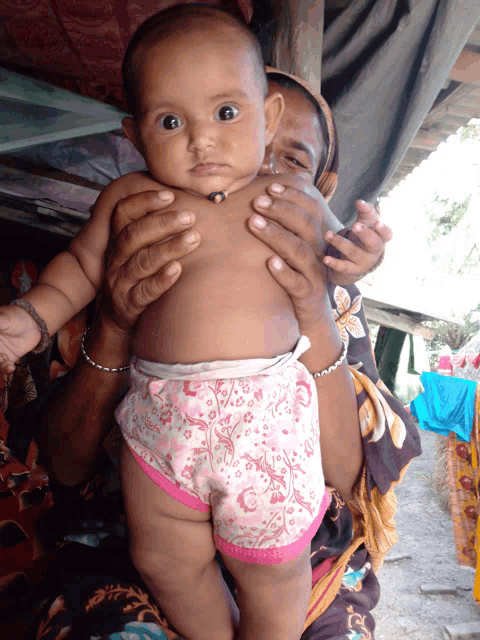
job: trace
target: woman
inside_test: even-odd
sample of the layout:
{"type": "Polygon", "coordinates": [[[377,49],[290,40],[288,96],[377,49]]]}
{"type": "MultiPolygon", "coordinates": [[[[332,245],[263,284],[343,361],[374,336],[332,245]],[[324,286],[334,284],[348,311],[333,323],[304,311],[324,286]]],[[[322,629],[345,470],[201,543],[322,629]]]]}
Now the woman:
{"type": "MultiPolygon", "coordinates": [[[[337,357],[319,348],[325,331],[337,331],[349,344],[349,368],[345,363],[330,374],[316,380],[320,411],[324,473],[328,483],[335,488],[330,509],[312,543],[313,590],[303,639],[373,638],[374,622],[370,612],[378,600],[379,590],[374,572],[387,550],[396,540],[393,522],[394,504],[391,488],[399,481],[410,460],[420,452],[416,430],[401,407],[386,391],[381,391],[357,288],[325,286],[325,275],[317,258],[323,246],[322,229],[315,219],[319,203],[292,188],[275,192],[271,185],[268,195],[256,199],[255,210],[263,214],[257,227],[251,217],[248,228],[282,258],[279,269],[270,272],[291,296],[299,324],[312,343],[305,365],[313,371],[326,367],[337,357]]],[[[53,478],[56,506],[47,513],[41,524],[45,546],[57,542],[47,538],[53,532],[59,533],[64,544],[57,554],[57,585],[50,580],[41,621],[36,623],[31,638],[106,637],[120,639],[127,632],[154,638],[176,638],[152,599],[147,594],[128,560],[120,526],[119,491],[111,491],[114,476],[104,451],[115,457],[111,436],[106,450],[103,443],[111,432],[112,415],[125,386],[124,376],[94,369],[82,358],[63,385],[63,393],[52,394],[43,411],[41,446],[53,478]],[[78,500],[78,490],[68,489],[81,483],[84,500],[78,500]]],[[[162,207],[172,211],[172,199],[163,202],[152,192],[126,198],[117,205],[114,222],[120,229],[129,221],[112,246],[103,295],[84,345],[90,359],[110,368],[122,367],[130,359],[130,336],[139,314],[182,276],[178,259],[199,245],[185,243],[188,232],[174,213],[161,213],[162,207]],[[153,229],[159,245],[150,244],[153,229]]],[[[273,78],[286,99],[286,116],[279,136],[268,151],[266,164],[296,173],[306,173],[330,196],[336,182],[334,128],[328,108],[316,95],[278,73],[273,78]],[[325,154],[318,109],[324,114],[327,125],[325,154]]],[[[344,253],[361,250],[339,236],[328,240],[344,253]]]]}

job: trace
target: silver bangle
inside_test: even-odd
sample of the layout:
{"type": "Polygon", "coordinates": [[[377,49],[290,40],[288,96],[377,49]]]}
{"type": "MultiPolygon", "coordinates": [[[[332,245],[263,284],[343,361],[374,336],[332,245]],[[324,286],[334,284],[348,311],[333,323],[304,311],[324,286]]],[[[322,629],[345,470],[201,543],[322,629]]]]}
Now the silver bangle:
{"type": "Polygon", "coordinates": [[[330,373],[340,366],[346,358],[347,354],[347,343],[342,341],[342,350],[340,356],[337,361],[327,368],[321,371],[317,372],[311,374],[314,378],[319,377],[326,375],[330,373]]]}
{"type": "Polygon", "coordinates": [[[130,369],[130,365],[122,367],[116,368],[111,368],[102,366],[94,362],[88,355],[85,350],[84,340],[87,333],[89,329],[87,328],[82,337],[81,346],[81,351],[83,356],[89,365],[98,370],[110,373],[116,373],[126,371],[130,369]]]}

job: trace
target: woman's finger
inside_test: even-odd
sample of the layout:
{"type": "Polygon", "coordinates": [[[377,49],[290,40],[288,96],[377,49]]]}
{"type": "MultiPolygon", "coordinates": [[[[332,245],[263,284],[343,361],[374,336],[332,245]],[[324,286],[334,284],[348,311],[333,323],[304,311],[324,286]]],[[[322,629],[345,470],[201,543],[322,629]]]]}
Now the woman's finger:
{"type": "MultiPolygon", "coordinates": [[[[139,279],[134,277],[130,282],[127,277],[119,277],[114,283],[114,296],[111,292],[108,297],[110,312],[116,324],[124,329],[128,329],[135,325],[142,312],[151,304],[160,297],[177,281],[181,274],[182,268],[179,262],[171,262],[162,269],[147,278],[139,279]]],[[[105,289],[112,291],[111,282],[105,289]]]]}
{"type": "Polygon", "coordinates": [[[120,200],[115,207],[111,223],[112,237],[116,237],[122,230],[126,226],[149,213],[153,213],[171,205],[174,200],[174,196],[172,192],[163,190],[164,191],[146,191],[134,194],[120,200]]]}
{"type": "Polygon", "coordinates": [[[115,249],[112,252],[112,263],[119,265],[127,261],[133,255],[139,251],[155,243],[164,241],[168,238],[183,231],[193,225],[195,221],[194,213],[186,211],[173,211],[171,212],[157,212],[147,215],[131,223],[124,227],[115,240],[114,245],[115,249]]]}
{"type": "Polygon", "coordinates": [[[301,332],[306,333],[318,326],[318,320],[322,313],[326,289],[325,284],[325,271],[323,265],[316,260],[316,267],[312,270],[310,277],[306,277],[292,268],[278,256],[274,256],[268,260],[267,265],[271,274],[278,283],[291,297],[299,327],[301,332]]]}
{"type": "Polygon", "coordinates": [[[112,264],[107,268],[105,276],[105,300],[110,300],[111,313],[116,319],[117,324],[129,326],[133,325],[145,308],[161,295],[173,284],[180,275],[181,269],[177,272],[179,266],[178,259],[196,249],[200,241],[199,233],[189,230],[182,234],[178,234],[166,241],[150,245],[133,254],[127,262],[119,265],[112,264]],[[142,286],[142,280],[151,280],[142,286]]]}
{"type": "Polygon", "coordinates": [[[390,227],[380,221],[378,221],[374,227],[375,231],[379,234],[385,244],[386,243],[393,239],[393,233],[390,227]]]}
{"type": "Polygon", "coordinates": [[[301,189],[288,185],[284,185],[278,182],[271,182],[267,188],[267,192],[273,196],[273,198],[279,199],[293,203],[307,211],[313,215],[317,214],[318,206],[318,191],[312,187],[306,185],[301,189]]]}
{"type": "Polygon", "coordinates": [[[306,297],[310,292],[310,288],[308,280],[304,275],[293,269],[283,260],[278,256],[274,256],[267,261],[267,263],[269,270],[275,279],[287,292],[292,298],[299,298],[306,297]]]}
{"type": "Polygon", "coordinates": [[[150,277],[164,268],[167,264],[177,260],[186,255],[197,248],[200,242],[200,233],[190,229],[182,234],[175,235],[167,241],[153,244],[146,247],[134,253],[131,257],[125,264],[121,277],[123,282],[123,286],[129,289],[143,279],[150,277]]]}
{"type": "Polygon", "coordinates": [[[308,277],[308,272],[317,261],[316,255],[309,243],[287,230],[263,217],[256,214],[249,219],[248,224],[253,233],[272,249],[277,254],[287,262],[289,266],[308,277]]]}
{"type": "Polygon", "coordinates": [[[177,281],[180,276],[182,269],[179,262],[171,262],[158,272],[147,278],[144,278],[129,290],[129,301],[134,309],[145,308],[158,299],[177,281]]]}
{"type": "MultiPolygon", "coordinates": [[[[281,194],[271,194],[275,197],[267,195],[258,196],[253,202],[253,208],[259,213],[275,221],[302,238],[310,244],[316,244],[323,237],[321,225],[322,219],[319,213],[319,206],[316,200],[299,190],[292,187],[285,187],[278,185],[286,190],[281,194]]],[[[269,194],[276,184],[269,185],[269,194]]]]}

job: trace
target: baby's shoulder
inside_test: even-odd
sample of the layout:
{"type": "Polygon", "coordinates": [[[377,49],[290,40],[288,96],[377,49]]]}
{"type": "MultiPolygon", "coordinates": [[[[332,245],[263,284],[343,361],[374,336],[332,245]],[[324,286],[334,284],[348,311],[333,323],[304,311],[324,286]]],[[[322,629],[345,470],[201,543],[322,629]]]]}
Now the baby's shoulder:
{"type": "Polygon", "coordinates": [[[91,220],[104,223],[111,218],[118,202],[128,197],[141,193],[151,191],[158,192],[166,187],[156,181],[146,172],[135,172],[120,177],[114,180],[105,187],[101,192],[92,210],[92,215],[91,220]]]}
{"type": "Polygon", "coordinates": [[[134,172],[122,176],[114,180],[104,188],[103,193],[107,194],[112,197],[116,197],[117,201],[128,196],[147,191],[157,191],[165,187],[156,181],[146,172],[134,172]]]}

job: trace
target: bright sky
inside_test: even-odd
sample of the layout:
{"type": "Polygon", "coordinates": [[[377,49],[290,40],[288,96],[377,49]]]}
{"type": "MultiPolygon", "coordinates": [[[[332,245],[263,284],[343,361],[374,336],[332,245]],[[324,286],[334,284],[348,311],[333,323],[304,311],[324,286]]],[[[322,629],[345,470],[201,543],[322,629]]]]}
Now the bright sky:
{"type": "MultiPolygon", "coordinates": [[[[427,210],[433,201],[436,194],[451,201],[462,202],[471,193],[469,209],[456,229],[437,245],[445,261],[451,259],[460,265],[475,243],[480,250],[480,139],[462,142],[458,133],[443,143],[385,198],[380,202],[382,218],[393,230],[394,238],[387,246],[385,262],[373,276],[368,276],[360,287],[364,296],[377,298],[447,317],[461,317],[480,303],[480,264],[466,275],[445,278],[441,273],[446,267],[432,261],[427,240],[431,233],[432,227],[427,210]]],[[[480,124],[480,119],[470,122],[480,124]]]]}

